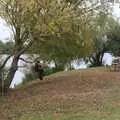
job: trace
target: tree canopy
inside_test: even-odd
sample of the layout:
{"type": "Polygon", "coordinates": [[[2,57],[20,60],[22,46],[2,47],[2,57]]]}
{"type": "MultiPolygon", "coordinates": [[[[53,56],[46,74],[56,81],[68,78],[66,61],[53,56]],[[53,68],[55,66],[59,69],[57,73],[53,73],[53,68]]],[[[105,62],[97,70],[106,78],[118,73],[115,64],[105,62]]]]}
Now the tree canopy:
{"type": "Polygon", "coordinates": [[[109,52],[113,54],[115,56],[120,56],[120,44],[119,46],[120,42],[120,23],[117,21],[115,21],[114,18],[111,22],[110,30],[109,30],[107,34],[107,37],[108,41],[107,39],[109,50],[109,52]]]}
{"type": "Polygon", "coordinates": [[[45,48],[40,50],[41,53],[43,50],[43,55],[47,51],[49,57],[57,59],[60,54],[62,59],[67,53],[68,59],[66,56],[65,59],[67,60],[82,56],[89,53],[89,49],[91,52],[91,44],[93,39],[96,34],[95,30],[96,28],[96,15],[103,11],[105,12],[107,11],[106,7],[107,3],[102,0],[98,2],[97,0],[93,1],[89,0],[83,0],[74,2],[65,0],[0,0],[0,15],[7,23],[11,29],[13,33],[13,37],[14,45],[12,51],[0,67],[0,73],[11,56],[13,57],[13,62],[12,60],[11,66],[8,71],[7,77],[5,79],[5,88],[9,88],[10,85],[14,77],[15,73],[18,69],[18,63],[20,59],[22,54],[29,50],[34,43],[39,41],[40,45],[45,46],[43,47],[45,48]],[[52,49],[49,48],[52,47],[52,49]]]}

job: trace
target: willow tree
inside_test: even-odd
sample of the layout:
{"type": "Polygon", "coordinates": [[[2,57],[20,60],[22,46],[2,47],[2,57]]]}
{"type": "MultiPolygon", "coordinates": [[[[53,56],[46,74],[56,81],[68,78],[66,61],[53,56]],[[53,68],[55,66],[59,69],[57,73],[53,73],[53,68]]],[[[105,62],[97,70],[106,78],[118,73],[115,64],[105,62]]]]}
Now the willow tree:
{"type": "Polygon", "coordinates": [[[108,53],[109,51],[112,55],[116,56],[120,56],[120,25],[119,21],[117,21],[113,19],[111,22],[111,25],[109,31],[107,33],[107,37],[108,49],[108,53]]]}
{"type": "Polygon", "coordinates": [[[78,59],[79,59],[90,54],[92,51],[92,38],[94,37],[93,32],[94,34],[94,29],[90,28],[90,25],[89,28],[87,24],[86,26],[84,25],[79,26],[77,25],[73,24],[69,26],[71,28],[66,32],[67,31],[62,31],[59,36],[58,38],[51,38],[51,40],[47,41],[43,40],[39,40],[33,45],[31,49],[32,49],[32,53],[40,54],[41,59],[45,61],[49,62],[53,61],[57,70],[64,70],[65,67],[69,65],[70,68],[70,66],[72,61],[78,59]]]}
{"type": "MultiPolygon", "coordinates": [[[[99,4],[97,0],[93,1],[89,0],[73,0],[75,1],[68,0],[64,0],[67,1],[74,11],[74,15],[72,19],[71,20],[73,21],[66,24],[68,25],[64,27],[64,23],[59,23],[59,21],[53,22],[56,23],[58,25],[57,28],[58,32],[60,33],[58,38],[51,38],[51,40],[46,42],[45,40],[41,40],[36,43],[33,47],[34,49],[32,50],[34,54],[35,53],[40,54],[41,57],[46,61],[54,61],[54,62],[56,65],[56,67],[61,67],[60,70],[63,70],[65,66],[73,60],[79,59],[83,57],[88,56],[92,53],[94,49],[93,46],[94,40],[98,35],[98,31],[95,30],[100,26],[96,23],[98,23],[98,18],[99,13],[103,12],[106,14],[108,14],[108,6],[106,9],[107,4],[108,3],[104,2],[104,5],[102,1],[99,1],[99,4]]],[[[53,27],[55,26],[53,23],[53,27]]]]}
{"type": "MultiPolygon", "coordinates": [[[[83,39],[85,35],[85,42],[86,44],[90,35],[87,35],[87,28],[91,28],[89,30],[94,27],[90,26],[92,25],[91,18],[92,20],[95,12],[96,14],[96,10],[101,9],[102,4],[98,4],[97,2],[93,2],[90,0],[81,0],[81,3],[77,2],[77,4],[74,4],[69,1],[63,0],[0,0],[0,14],[3,19],[4,19],[11,29],[13,33],[14,46],[12,51],[6,59],[0,67],[0,73],[3,70],[8,60],[12,57],[12,62],[10,68],[9,68],[6,76],[4,79],[4,89],[8,89],[13,79],[15,74],[18,69],[18,64],[19,60],[23,60],[21,57],[22,53],[23,54],[30,48],[32,44],[36,42],[39,37],[40,41],[45,41],[54,39],[60,37],[61,32],[68,32],[71,28],[70,22],[71,24],[71,22],[75,23],[78,27],[79,34],[83,39]]],[[[2,83],[2,80],[0,80],[0,83],[2,83]]],[[[2,89],[2,85],[0,85],[1,87],[2,89]]]]}
{"type": "Polygon", "coordinates": [[[3,19],[4,19],[11,29],[12,30],[13,36],[14,46],[12,51],[6,59],[5,59],[0,67],[0,72],[2,72],[8,60],[12,57],[12,62],[10,68],[9,68],[6,76],[4,79],[4,86],[2,86],[2,79],[0,79],[0,84],[1,88],[4,87],[6,91],[9,88],[12,81],[16,72],[18,69],[18,64],[19,60],[23,60],[21,57],[22,54],[25,53],[38,38],[43,38],[41,39],[47,40],[53,37],[57,37],[57,33],[60,31],[57,28],[57,22],[60,26],[62,24],[61,28],[62,27],[67,28],[68,24],[71,20],[72,16],[74,15],[74,11],[73,11],[71,6],[67,3],[63,1],[53,0],[24,0],[0,0],[0,14],[3,19]]]}
{"type": "MultiPolygon", "coordinates": [[[[83,25],[87,27],[83,27],[84,30],[82,31],[84,34],[84,38],[82,39],[88,40],[92,42],[93,49],[92,53],[88,55],[87,60],[89,59],[89,60],[93,66],[98,66],[102,65],[102,62],[104,54],[106,51],[107,50],[106,47],[105,35],[107,30],[108,30],[109,22],[108,17],[111,13],[112,8],[111,10],[110,2],[109,2],[105,0],[93,0],[95,1],[87,0],[74,0],[77,2],[75,2],[71,0],[66,0],[70,2],[77,7],[74,8],[77,9],[78,13],[78,14],[83,13],[85,13],[80,17],[83,17],[83,21],[82,22],[78,20],[78,24],[85,24],[83,25]],[[89,31],[91,28],[91,35],[89,35],[88,29],[89,31]],[[83,31],[87,31],[88,32],[83,32],[83,31]],[[87,16],[88,18],[85,17],[87,16]],[[84,19],[85,18],[87,19],[84,19]]],[[[87,42],[88,44],[88,41],[87,42]]]]}
{"type": "Polygon", "coordinates": [[[90,55],[86,57],[86,61],[91,63],[92,68],[93,67],[102,66],[103,64],[103,57],[105,53],[106,52],[108,51],[108,47],[107,36],[107,32],[109,31],[111,22],[110,21],[111,17],[107,15],[104,13],[99,13],[101,14],[97,15],[96,20],[96,29],[95,31],[96,33],[93,44],[93,51],[90,55]]]}

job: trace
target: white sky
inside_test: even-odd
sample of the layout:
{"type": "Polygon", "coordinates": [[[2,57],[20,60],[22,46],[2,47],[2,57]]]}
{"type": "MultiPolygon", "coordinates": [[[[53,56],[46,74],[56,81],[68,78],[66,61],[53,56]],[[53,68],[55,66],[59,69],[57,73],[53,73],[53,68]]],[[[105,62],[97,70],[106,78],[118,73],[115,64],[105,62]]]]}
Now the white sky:
{"type": "Polygon", "coordinates": [[[117,18],[120,18],[120,4],[115,4],[114,7],[113,12],[113,16],[117,18]]]}
{"type": "Polygon", "coordinates": [[[4,20],[0,18],[0,40],[4,41],[5,42],[9,39],[11,38],[12,33],[10,29],[6,24],[4,20]]]}

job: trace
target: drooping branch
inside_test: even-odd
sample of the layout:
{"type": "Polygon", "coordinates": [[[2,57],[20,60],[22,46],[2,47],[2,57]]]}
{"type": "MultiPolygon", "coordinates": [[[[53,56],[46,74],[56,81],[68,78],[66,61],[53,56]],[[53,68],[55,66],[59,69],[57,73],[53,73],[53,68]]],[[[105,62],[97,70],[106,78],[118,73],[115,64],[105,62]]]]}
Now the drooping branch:
{"type": "Polygon", "coordinates": [[[36,57],[33,61],[24,60],[26,59],[20,57],[19,60],[20,60],[26,63],[31,63],[31,64],[35,62],[36,60],[40,59],[40,57],[36,57]]]}
{"type": "Polygon", "coordinates": [[[33,39],[40,38],[50,38],[54,36],[54,35],[49,34],[45,35],[47,34],[43,34],[40,32],[35,33],[32,37],[33,39]]]}
{"type": "Polygon", "coordinates": [[[74,6],[74,8],[75,8],[81,4],[84,0],[78,0],[74,6]]]}
{"type": "Polygon", "coordinates": [[[90,56],[88,56],[88,60],[89,60],[91,64],[94,64],[93,59],[92,60],[90,56]]]}
{"type": "Polygon", "coordinates": [[[19,58],[19,60],[21,60],[26,63],[34,63],[34,61],[30,61],[26,60],[23,58],[19,58]]]}
{"type": "Polygon", "coordinates": [[[5,60],[1,66],[0,65],[0,70],[3,69],[7,62],[11,57],[11,55],[9,55],[5,60]]]}
{"type": "Polygon", "coordinates": [[[2,0],[0,0],[0,4],[6,7],[6,3],[7,5],[6,1],[2,0]]]}

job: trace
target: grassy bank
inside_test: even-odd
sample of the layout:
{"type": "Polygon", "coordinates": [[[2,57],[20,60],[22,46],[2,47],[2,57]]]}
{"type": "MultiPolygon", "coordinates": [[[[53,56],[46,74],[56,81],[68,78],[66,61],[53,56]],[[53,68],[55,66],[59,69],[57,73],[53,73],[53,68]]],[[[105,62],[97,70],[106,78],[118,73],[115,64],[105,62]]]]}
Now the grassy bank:
{"type": "Polygon", "coordinates": [[[58,73],[54,75],[47,77],[46,77],[44,81],[36,81],[27,85],[10,91],[8,95],[5,97],[0,99],[0,120],[119,120],[120,118],[120,76],[119,72],[107,72],[104,70],[100,68],[97,69],[80,70],[69,72],[58,73]]]}

